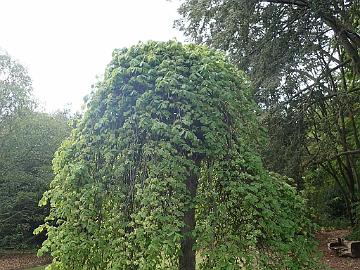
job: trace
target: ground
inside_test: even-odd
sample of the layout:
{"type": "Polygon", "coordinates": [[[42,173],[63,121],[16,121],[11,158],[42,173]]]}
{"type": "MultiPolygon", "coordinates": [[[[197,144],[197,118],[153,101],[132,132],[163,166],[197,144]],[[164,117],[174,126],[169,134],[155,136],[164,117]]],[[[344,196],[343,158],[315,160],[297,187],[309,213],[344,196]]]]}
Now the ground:
{"type": "MultiPolygon", "coordinates": [[[[339,257],[332,251],[328,250],[327,244],[329,238],[333,238],[342,237],[349,232],[346,230],[334,230],[330,231],[322,231],[317,233],[316,237],[319,241],[319,249],[323,254],[322,261],[332,269],[337,270],[360,270],[360,258],[356,259],[339,257]]],[[[41,258],[37,258],[34,253],[26,252],[28,253],[12,253],[0,254],[0,270],[43,270],[43,267],[35,267],[37,266],[46,264],[50,261],[50,257],[41,258]]]]}
{"type": "Polygon", "coordinates": [[[8,252],[4,253],[0,253],[0,270],[17,270],[24,269],[35,270],[39,270],[43,268],[31,268],[37,266],[46,264],[50,262],[50,257],[46,257],[38,258],[34,252],[25,252],[21,253],[15,252],[8,252]]]}
{"type": "Polygon", "coordinates": [[[24,270],[44,270],[46,266],[40,266],[36,267],[27,269],[24,270]]]}
{"type": "Polygon", "coordinates": [[[317,233],[316,237],[319,241],[319,249],[323,254],[322,261],[331,268],[335,270],[355,270],[360,269],[360,258],[353,259],[355,258],[338,257],[334,252],[329,250],[327,246],[328,240],[330,238],[334,238],[343,237],[349,232],[346,230],[334,230],[330,231],[322,231],[317,233]]]}

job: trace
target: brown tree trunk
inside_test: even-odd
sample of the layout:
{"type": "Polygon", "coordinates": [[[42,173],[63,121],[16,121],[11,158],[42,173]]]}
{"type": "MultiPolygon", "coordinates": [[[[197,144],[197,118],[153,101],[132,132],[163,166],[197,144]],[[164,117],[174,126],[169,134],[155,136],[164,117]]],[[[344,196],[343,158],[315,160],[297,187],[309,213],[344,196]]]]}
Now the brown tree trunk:
{"type": "Polygon", "coordinates": [[[185,226],[183,227],[182,232],[183,238],[181,244],[181,254],[179,258],[179,270],[195,270],[196,262],[196,253],[194,249],[195,240],[192,233],[195,228],[196,221],[195,220],[195,207],[194,202],[196,194],[198,180],[198,176],[194,173],[192,173],[187,180],[187,189],[191,197],[191,204],[188,210],[184,215],[184,222],[185,226]]]}

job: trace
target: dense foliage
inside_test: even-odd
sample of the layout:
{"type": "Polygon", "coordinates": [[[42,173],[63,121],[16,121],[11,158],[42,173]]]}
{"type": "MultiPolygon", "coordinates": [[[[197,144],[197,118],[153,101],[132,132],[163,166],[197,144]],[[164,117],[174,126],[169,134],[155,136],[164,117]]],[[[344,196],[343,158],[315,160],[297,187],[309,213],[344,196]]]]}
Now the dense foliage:
{"type": "MultiPolygon", "coordinates": [[[[32,85],[31,80],[25,68],[21,64],[14,60],[5,52],[0,48],[0,124],[1,126],[5,124],[5,121],[9,121],[13,117],[19,114],[25,109],[32,108],[33,104],[31,97],[32,85]]],[[[4,133],[2,131],[0,134],[0,140],[4,133]]]]}
{"type": "Polygon", "coordinates": [[[49,115],[42,113],[28,112],[27,116],[17,118],[12,121],[11,131],[7,135],[1,142],[1,151],[0,168],[1,172],[0,181],[0,199],[1,203],[0,210],[0,246],[3,248],[27,248],[36,244],[40,244],[43,238],[35,239],[33,235],[33,230],[41,224],[48,213],[48,209],[38,207],[38,202],[41,198],[44,191],[48,190],[49,184],[53,177],[52,168],[52,161],[54,153],[61,143],[69,133],[69,129],[67,123],[68,119],[61,114],[55,115],[49,115]]]}
{"type": "Polygon", "coordinates": [[[257,101],[263,110],[262,120],[269,132],[269,142],[262,152],[267,168],[295,178],[299,188],[304,188],[304,175],[323,175],[324,177],[310,182],[324,185],[328,178],[332,178],[331,182],[336,184],[346,204],[350,219],[354,222],[353,211],[360,198],[360,180],[359,161],[360,151],[359,122],[360,56],[360,22],[359,17],[360,1],[336,0],[332,1],[324,0],[246,0],[232,1],[184,0],[180,10],[183,19],[178,20],[178,25],[192,40],[226,50],[232,61],[247,72],[256,88],[255,95],[257,101]]]}
{"type": "Polygon", "coordinates": [[[244,74],[236,69],[221,53],[196,45],[182,45],[176,42],[159,43],[149,42],[126,49],[114,50],[112,61],[107,68],[104,80],[99,83],[88,104],[84,116],[70,137],[57,152],[54,163],[55,178],[42,200],[42,204],[50,203],[51,209],[45,223],[38,231],[46,230],[48,237],[39,253],[50,252],[53,257],[53,265],[59,269],[195,269],[195,250],[197,254],[198,269],[314,269],[311,225],[305,216],[304,201],[286,181],[277,175],[269,175],[264,169],[258,155],[253,151],[261,134],[255,116],[256,108],[250,98],[250,86],[244,74]]]}
{"type": "Polygon", "coordinates": [[[52,168],[52,161],[54,153],[62,141],[69,134],[69,128],[67,124],[68,118],[62,113],[51,115],[35,112],[35,103],[31,97],[31,80],[23,66],[11,58],[8,54],[0,52],[0,249],[12,249],[29,248],[42,242],[44,235],[34,237],[33,230],[43,222],[44,218],[48,213],[48,209],[39,208],[38,203],[44,191],[48,189],[49,183],[53,177],[52,168]]]}

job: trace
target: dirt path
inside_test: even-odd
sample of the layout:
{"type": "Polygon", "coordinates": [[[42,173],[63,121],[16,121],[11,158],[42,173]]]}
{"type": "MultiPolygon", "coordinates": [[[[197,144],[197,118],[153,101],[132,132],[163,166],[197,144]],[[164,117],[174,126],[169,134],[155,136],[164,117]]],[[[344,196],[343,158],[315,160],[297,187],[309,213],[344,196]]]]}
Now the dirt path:
{"type": "Polygon", "coordinates": [[[28,252],[20,253],[14,252],[10,253],[6,252],[8,253],[0,253],[0,270],[16,270],[23,269],[46,264],[50,262],[50,257],[45,256],[40,258],[37,257],[36,254],[28,252]]]}
{"type": "Polygon", "coordinates": [[[356,258],[338,257],[334,252],[329,250],[327,246],[328,240],[330,238],[344,237],[348,232],[347,230],[336,230],[332,231],[324,231],[317,233],[316,238],[320,241],[319,249],[323,254],[322,261],[327,265],[333,269],[338,270],[355,270],[360,269],[360,258],[356,258]]]}

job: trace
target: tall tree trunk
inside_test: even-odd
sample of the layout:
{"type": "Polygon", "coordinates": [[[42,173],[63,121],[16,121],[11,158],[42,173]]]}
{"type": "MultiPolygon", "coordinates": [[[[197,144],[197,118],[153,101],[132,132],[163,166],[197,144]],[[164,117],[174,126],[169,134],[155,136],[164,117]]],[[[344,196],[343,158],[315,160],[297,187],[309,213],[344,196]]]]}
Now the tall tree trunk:
{"type": "Polygon", "coordinates": [[[196,221],[195,218],[195,207],[194,200],[195,200],[198,181],[198,177],[196,173],[192,173],[187,180],[187,189],[191,197],[191,204],[188,210],[185,214],[183,220],[185,225],[182,230],[183,238],[181,242],[181,254],[179,258],[179,270],[195,270],[196,262],[196,253],[194,249],[195,240],[192,233],[195,228],[196,221]]]}

